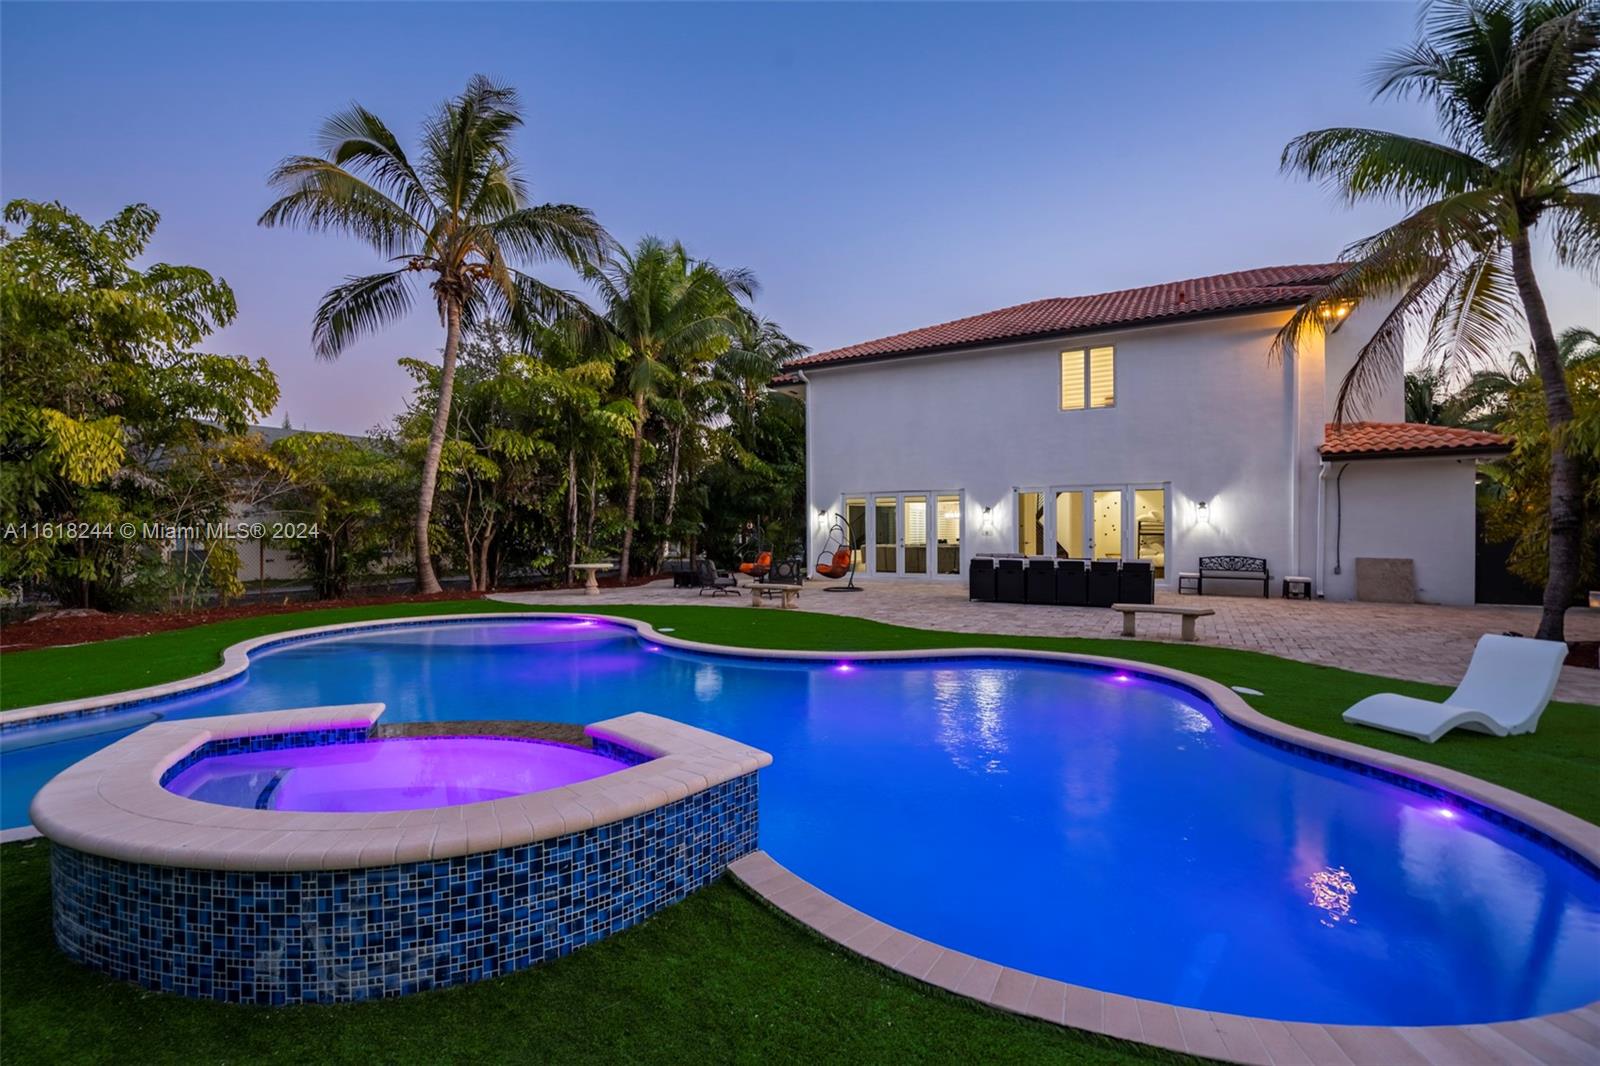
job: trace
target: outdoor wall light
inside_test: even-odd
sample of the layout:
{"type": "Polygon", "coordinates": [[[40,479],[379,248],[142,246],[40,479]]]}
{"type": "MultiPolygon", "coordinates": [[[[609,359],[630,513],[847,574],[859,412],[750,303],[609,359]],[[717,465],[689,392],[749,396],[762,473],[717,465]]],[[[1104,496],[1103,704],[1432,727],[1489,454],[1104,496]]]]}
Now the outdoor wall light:
{"type": "Polygon", "coordinates": [[[1355,307],[1353,301],[1345,300],[1325,305],[1319,310],[1319,315],[1323,322],[1325,329],[1329,332],[1335,332],[1355,307]]]}
{"type": "Polygon", "coordinates": [[[1208,501],[1202,500],[1196,502],[1197,519],[1201,523],[1210,524],[1210,511],[1208,501]]]}
{"type": "Polygon", "coordinates": [[[982,517],[981,524],[982,532],[987,535],[993,534],[994,530],[992,507],[984,507],[982,510],[982,517]]]}

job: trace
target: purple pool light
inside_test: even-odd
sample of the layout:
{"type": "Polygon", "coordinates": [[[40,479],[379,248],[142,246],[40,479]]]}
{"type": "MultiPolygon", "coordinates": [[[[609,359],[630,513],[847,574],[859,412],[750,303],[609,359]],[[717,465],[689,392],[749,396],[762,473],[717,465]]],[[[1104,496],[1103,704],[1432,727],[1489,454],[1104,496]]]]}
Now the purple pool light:
{"type": "Polygon", "coordinates": [[[166,783],[169,791],[195,800],[239,807],[294,811],[344,812],[406,810],[480,802],[563,786],[623,769],[626,764],[580,748],[522,739],[471,736],[402,738],[211,756],[200,760],[166,783]]]}
{"type": "Polygon", "coordinates": [[[841,662],[836,664],[833,668],[836,673],[845,674],[853,672],[855,668],[850,662],[841,662]]]}
{"type": "Polygon", "coordinates": [[[1120,672],[1113,675],[1112,680],[1121,683],[1129,683],[1133,681],[1133,677],[1125,672],[1120,672]]]}

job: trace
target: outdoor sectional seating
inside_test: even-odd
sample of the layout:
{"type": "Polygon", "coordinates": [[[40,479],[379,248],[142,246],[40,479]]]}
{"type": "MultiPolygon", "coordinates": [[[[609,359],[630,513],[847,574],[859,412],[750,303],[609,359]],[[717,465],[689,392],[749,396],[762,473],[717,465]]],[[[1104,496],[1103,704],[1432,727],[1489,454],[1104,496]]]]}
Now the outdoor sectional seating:
{"type": "Polygon", "coordinates": [[[1056,559],[1015,555],[973,557],[969,564],[969,599],[995,602],[1109,607],[1113,603],[1154,603],[1154,574],[1152,564],[1147,561],[1098,560],[1091,563],[1078,559],[1056,559]]]}

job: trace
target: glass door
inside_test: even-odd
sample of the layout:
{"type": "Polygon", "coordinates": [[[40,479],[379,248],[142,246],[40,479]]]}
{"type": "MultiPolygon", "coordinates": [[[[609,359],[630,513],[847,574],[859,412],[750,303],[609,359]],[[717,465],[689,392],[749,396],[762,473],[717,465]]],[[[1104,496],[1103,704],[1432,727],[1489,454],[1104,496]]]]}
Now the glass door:
{"type": "Polygon", "coordinates": [[[1124,491],[1119,488],[1094,490],[1092,494],[1092,512],[1091,521],[1093,558],[1097,560],[1120,560],[1123,556],[1123,532],[1124,528],[1123,511],[1124,491]]]}
{"type": "Polygon", "coordinates": [[[897,572],[898,541],[897,528],[897,515],[899,496],[879,496],[874,498],[874,573],[892,574],[897,572]]]}
{"type": "Polygon", "coordinates": [[[848,529],[849,547],[852,553],[854,566],[858,572],[865,573],[867,569],[866,546],[868,537],[867,518],[867,500],[863,497],[847,497],[845,503],[845,513],[848,529]]]}
{"type": "Polygon", "coordinates": [[[1132,490],[1133,506],[1133,558],[1151,562],[1154,579],[1161,580],[1165,575],[1166,531],[1166,494],[1164,488],[1136,488],[1132,490]]]}
{"type": "Polygon", "coordinates": [[[954,495],[941,495],[936,498],[936,517],[937,553],[936,572],[940,575],[959,575],[961,571],[961,497],[954,495]]]}
{"type": "Polygon", "coordinates": [[[1063,490],[1054,492],[1054,527],[1055,557],[1062,559],[1084,560],[1088,558],[1088,537],[1084,513],[1086,493],[1082,490],[1063,490]]]}
{"type": "Polygon", "coordinates": [[[928,496],[919,494],[902,496],[902,521],[904,557],[904,572],[909,575],[926,575],[928,571],[928,496]]]}

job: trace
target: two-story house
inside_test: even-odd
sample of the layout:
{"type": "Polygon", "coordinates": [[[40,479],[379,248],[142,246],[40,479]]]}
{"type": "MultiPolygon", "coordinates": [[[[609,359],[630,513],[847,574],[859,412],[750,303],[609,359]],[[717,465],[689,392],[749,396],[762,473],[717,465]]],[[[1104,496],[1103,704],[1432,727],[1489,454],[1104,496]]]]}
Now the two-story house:
{"type": "Polygon", "coordinates": [[[808,495],[813,559],[847,526],[862,576],[959,579],[973,555],[991,553],[1150,560],[1160,586],[1169,588],[1205,554],[1239,554],[1266,558],[1274,575],[1308,575],[1320,597],[1355,598],[1354,558],[1412,560],[1418,600],[1467,604],[1474,600],[1475,463],[1508,447],[1497,435],[1404,423],[1403,373],[1397,366],[1352,422],[1332,424],[1338,390],[1357,353],[1390,308],[1365,304],[1280,360],[1268,358],[1272,339],[1294,310],[1341,270],[1338,263],[1249,270],[1090,296],[1041,300],[804,357],[788,365],[807,403],[808,495]]]}

